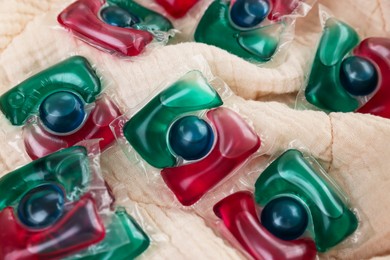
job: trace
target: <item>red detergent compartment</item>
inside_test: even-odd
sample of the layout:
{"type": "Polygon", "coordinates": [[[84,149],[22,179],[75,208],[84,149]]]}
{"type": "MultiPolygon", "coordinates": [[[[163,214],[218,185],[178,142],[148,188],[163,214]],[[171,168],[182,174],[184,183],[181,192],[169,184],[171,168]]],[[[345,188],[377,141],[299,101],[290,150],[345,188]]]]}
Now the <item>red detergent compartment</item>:
{"type": "Polygon", "coordinates": [[[194,5],[200,1],[201,0],[156,0],[156,2],[162,6],[170,15],[176,18],[180,18],[184,16],[194,5]]]}
{"type": "Polygon", "coordinates": [[[104,150],[110,147],[115,140],[115,138],[109,126],[110,123],[121,114],[120,110],[116,104],[105,95],[101,95],[103,96],[95,101],[94,107],[83,125],[80,129],[73,133],[68,135],[57,135],[48,131],[41,123],[27,123],[23,128],[23,134],[26,151],[33,160],[47,155],[55,151],[72,146],[79,142],[84,140],[99,139],[100,150],[104,150]]]}
{"type": "Polygon", "coordinates": [[[378,72],[379,81],[378,83],[377,90],[374,95],[370,100],[356,111],[362,113],[367,113],[379,116],[386,118],[390,118],[390,48],[390,38],[372,37],[373,38],[368,38],[362,41],[353,51],[354,55],[369,59],[375,65],[378,72]]]}
{"type": "Polygon", "coordinates": [[[97,212],[94,200],[90,194],[85,194],[80,200],[73,203],[61,219],[56,223],[50,227],[42,230],[32,229],[20,223],[15,215],[13,207],[8,207],[0,212],[0,227],[1,231],[0,236],[0,259],[46,259],[61,258],[72,254],[91,245],[99,242],[103,240],[105,236],[105,228],[97,212]]]}
{"type": "Polygon", "coordinates": [[[150,32],[131,28],[123,28],[110,25],[99,19],[99,12],[106,2],[105,0],[78,0],[69,6],[59,14],[57,19],[59,23],[69,30],[81,39],[109,52],[115,52],[125,56],[136,56],[140,54],[149,43],[153,41],[153,36],[150,32]]]}
{"type": "Polygon", "coordinates": [[[309,238],[302,238],[288,241],[277,238],[266,229],[261,223],[259,219],[259,210],[256,206],[253,194],[248,191],[241,191],[230,195],[217,203],[213,209],[215,214],[222,220],[224,225],[246,252],[256,260],[276,259],[281,260],[308,260],[316,258],[317,251],[314,241],[309,238]]]}
{"type": "Polygon", "coordinates": [[[303,0],[270,0],[270,2],[272,6],[270,13],[268,15],[268,19],[273,20],[278,20],[282,17],[286,15],[292,14],[301,3],[302,5],[303,0]]]}

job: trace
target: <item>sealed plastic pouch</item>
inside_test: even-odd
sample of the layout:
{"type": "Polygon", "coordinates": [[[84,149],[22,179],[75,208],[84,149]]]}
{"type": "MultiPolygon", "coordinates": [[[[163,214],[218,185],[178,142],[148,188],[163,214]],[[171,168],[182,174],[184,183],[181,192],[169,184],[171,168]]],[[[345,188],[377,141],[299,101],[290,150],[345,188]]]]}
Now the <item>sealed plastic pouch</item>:
{"type": "Polygon", "coordinates": [[[148,101],[132,110],[126,115],[113,122],[113,130],[123,148],[130,158],[141,163],[150,179],[155,175],[161,175],[165,183],[175,195],[182,205],[188,206],[194,204],[205,194],[230,175],[237,168],[248,160],[260,147],[260,139],[249,124],[236,112],[232,109],[223,105],[226,98],[231,95],[225,84],[219,80],[214,78],[207,70],[204,74],[199,70],[186,70],[184,74],[178,73],[179,77],[157,89],[155,94],[148,101]]]}
{"type": "Polygon", "coordinates": [[[304,88],[298,96],[297,103],[297,107],[321,109],[327,112],[358,112],[371,114],[388,118],[390,117],[389,99],[387,97],[389,94],[388,86],[390,80],[388,76],[388,72],[390,68],[390,60],[388,56],[390,49],[390,39],[381,37],[370,37],[362,40],[357,31],[346,23],[332,16],[325,7],[321,6],[320,11],[323,26],[323,32],[317,48],[311,70],[304,88]]]}
{"type": "Polygon", "coordinates": [[[281,60],[282,55],[294,37],[294,30],[295,20],[301,16],[305,16],[310,9],[314,1],[305,1],[295,0],[289,1],[269,0],[216,0],[211,3],[201,19],[196,29],[194,36],[195,41],[204,43],[218,47],[249,61],[257,63],[263,63],[272,60],[281,60]]]}
{"type": "Polygon", "coordinates": [[[0,97],[0,109],[13,126],[22,126],[21,145],[32,160],[49,154],[60,149],[69,147],[83,140],[100,139],[100,148],[104,150],[110,147],[115,139],[109,127],[112,120],[121,115],[120,107],[106,93],[102,95],[102,88],[101,79],[94,68],[87,59],[81,56],[72,56],[33,75],[15,86],[0,97]]]}
{"type": "Polygon", "coordinates": [[[132,0],[77,0],[61,12],[58,16],[58,22],[64,27],[73,33],[76,37],[93,46],[104,51],[121,56],[131,57],[136,56],[142,53],[148,45],[158,42],[164,44],[174,35],[174,31],[171,22],[163,16],[155,12],[140,5],[132,0]]]}
{"type": "Polygon", "coordinates": [[[98,155],[99,155],[99,146],[93,143],[83,143],[87,147],[77,146],[61,150],[32,162],[6,175],[0,179],[0,185],[2,192],[7,189],[12,191],[2,195],[0,202],[0,224],[2,232],[1,236],[0,257],[6,259],[55,259],[67,257],[105,259],[110,256],[116,256],[123,259],[127,257],[134,257],[141,253],[148,247],[149,241],[148,237],[126,212],[122,210],[112,211],[112,199],[100,174],[98,155]]]}
{"type": "MultiPolygon", "coordinates": [[[[254,259],[276,258],[281,259],[316,259],[318,253],[322,254],[335,247],[339,250],[345,250],[365,240],[361,233],[370,233],[370,227],[361,212],[351,205],[349,199],[313,157],[296,149],[290,149],[277,156],[262,172],[255,171],[242,176],[232,189],[219,190],[210,195],[204,203],[214,204],[213,213],[204,211],[205,207],[201,207],[198,211],[205,218],[208,223],[234,244],[254,259]]],[[[320,256],[326,257],[326,254],[320,256]]]]}

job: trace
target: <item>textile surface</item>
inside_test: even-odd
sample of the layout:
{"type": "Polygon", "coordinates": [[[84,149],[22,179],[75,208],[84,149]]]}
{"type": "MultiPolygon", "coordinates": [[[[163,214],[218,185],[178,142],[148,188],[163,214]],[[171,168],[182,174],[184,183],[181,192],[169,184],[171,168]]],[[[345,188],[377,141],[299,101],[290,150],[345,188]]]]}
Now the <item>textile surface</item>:
{"type": "MultiPolygon", "coordinates": [[[[63,30],[56,23],[56,15],[72,1],[66,0],[0,0],[0,95],[32,74],[74,54],[84,55],[97,67],[109,90],[125,106],[132,107],[147,98],[158,85],[179,68],[191,63],[191,57],[202,55],[207,61],[214,75],[224,80],[235,94],[230,100],[241,114],[249,119],[258,133],[267,133],[266,157],[285,149],[294,140],[307,147],[345,191],[360,211],[365,226],[370,226],[370,233],[361,235],[361,242],[349,249],[337,248],[322,256],[339,259],[360,259],[390,255],[390,176],[389,172],[390,166],[390,120],[368,115],[353,113],[326,113],[319,111],[299,111],[292,108],[297,93],[303,85],[321,32],[317,3],[306,17],[298,20],[296,26],[296,36],[287,53],[285,62],[275,67],[262,67],[254,65],[215,47],[189,42],[157,48],[132,61],[120,59],[92,48],[63,30]]],[[[116,146],[102,155],[102,168],[106,179],[121,205],[129,205],[141,216],[138,220],[149,224],[156,235],[154,245],[141,256],[145,259],[242,259],[243,255],[231,245],[219,237],[195,211],[178,207],[170,193],[147,183],[140,167],[131,163],[120,148],[116,146]]],[[[318,0],[330,9],[334,15],[355,27],[362,38],[373,36],[390,37],[390,0],[318,0]]],[[[9,137],[21,130],[10,125],[5,118],[0,117],[0,176],[30,161],[9,137]]],[[[181,30],[181,39],[190,39],[199,18],[195,14],[173,23],[181,30]]]]}

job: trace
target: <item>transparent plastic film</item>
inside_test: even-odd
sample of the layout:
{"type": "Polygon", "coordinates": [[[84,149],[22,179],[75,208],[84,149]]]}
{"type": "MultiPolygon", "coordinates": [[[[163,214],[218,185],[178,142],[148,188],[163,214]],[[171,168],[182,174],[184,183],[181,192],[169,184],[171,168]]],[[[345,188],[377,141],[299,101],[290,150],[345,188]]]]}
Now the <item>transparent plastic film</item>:
{"type": "Polygon", "coordinates": [[[131,199],[129,193],[127,184],[119,183],[121,184],[115,184],[112,191],[115,196],[115,202],[114,206],[120,211],[124,214],[130,215],[134,222],[134,226],[138,226],[138,231],[133,233],[130,239],[132,244],[138,244],[139,246],[133,249],[145,251],[146,246],[147,248],[147,252],[141,256],[148,259],[158,257],[160,252],[159,248],[167,246],[170,240],[167,234],[163,233],[153,217],[148,210],[145,209],[145,207],[140,205],[140,203],[136,202],[131,199]],[[147,234],[147,236],[142,236],[143,232],[147,234]]]}

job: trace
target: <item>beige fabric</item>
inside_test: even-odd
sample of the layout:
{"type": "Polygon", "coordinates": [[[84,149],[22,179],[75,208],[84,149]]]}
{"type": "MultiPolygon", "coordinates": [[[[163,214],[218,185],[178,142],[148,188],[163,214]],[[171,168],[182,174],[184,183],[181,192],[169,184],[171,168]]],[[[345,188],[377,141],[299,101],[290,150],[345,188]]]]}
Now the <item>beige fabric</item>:
{"type": "MultiPolygon", "coordinates": [[[[365,226],[371,226],[371,231],[364,235],[363,243],[349,250],[335,249],[322,257],[356,259],[390,255],[390,220],[389,216],[390,188],[389,161],[390,121],[369,115],[333,113],[329,115],[318,111],[297,111],[282,103],[292,104],[296,93],[302,85],[319,35],[320,29],[317,5],[306,18],[299,20],[297,27],[297,37],[289,49],[286,62],[275,68],[261,68],[244,61],[217,48],[195,43],[186,43],[160,48],[133,61],[122,60],[100,52],[73,38],[63,30],[54,28],[56,16],[60,9],[72,1],[56,0],[0,0],[0,95],[30,75],[73,54],[84,54],[97,68],[112,92],[127,106],[131,107],[145,99],[159,83],[175,72],[176,68],[188,64],[193,56],[201,54],[206,58],[214,74],[224,80],[237,95],[230,100],[242,114],[250,119],[258,133],[267,133],[266,151],[268,155],[286,148],[293,139],[310,149],[314,156],[319,159],[350,196],[362,213],[365,226]]],[[[118,197],[118,201],[126,205],[136,205],[139,213],[155,232],[157,241],[142,257],[146,259],[239,259],[244,257],[228,243],[218,237],[196,213],[176,206],[169,192],[146,184],[140,168],[131,164],[119,148],[115,147],[102,155],[102,165],[106,179],[118,197]]],[[[373,36],[390,36],[390,0],[371,1],[363,0],[319,0],[338,17],[356,27],[362,37],[373,36]]],[[[18,148],[9,139],[18,129],[9,125],[3,116],[0,120],[0,176],[30,161],[18,148]]],[[[188,38],[196,23],[196,18],[192,17],[175,23],[184,31],[181,37],[188,38]]]]}

